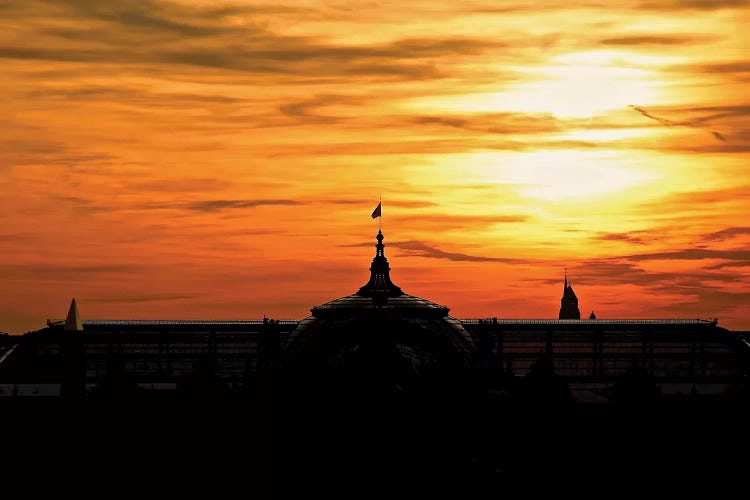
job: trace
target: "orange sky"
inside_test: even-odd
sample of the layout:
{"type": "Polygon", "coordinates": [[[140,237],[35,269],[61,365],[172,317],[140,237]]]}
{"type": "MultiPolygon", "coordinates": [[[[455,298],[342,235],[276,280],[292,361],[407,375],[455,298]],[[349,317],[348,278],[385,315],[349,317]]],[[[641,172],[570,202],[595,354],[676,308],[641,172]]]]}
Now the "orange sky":
{"type": "Polygon", "coordinates": [[[84,318],[303,318],[312,306],[353,292],[366,281],[378,224],[369,217],[382,192],[385,241],[394,281],[407,292],[448,305],[456,317],[557,317],[566,264],[585,316],[593,309],[600,318],[718,317],[720,326],[750,330],[750,33],[750,5],[741,0],[633,1],[531,2],[489,0],[307,1],[27,0],[0,4],[0,117],[0,253],[0,330],[15,333],[43,327],[47,318],[63,318],[74,295],[84,318]]]}

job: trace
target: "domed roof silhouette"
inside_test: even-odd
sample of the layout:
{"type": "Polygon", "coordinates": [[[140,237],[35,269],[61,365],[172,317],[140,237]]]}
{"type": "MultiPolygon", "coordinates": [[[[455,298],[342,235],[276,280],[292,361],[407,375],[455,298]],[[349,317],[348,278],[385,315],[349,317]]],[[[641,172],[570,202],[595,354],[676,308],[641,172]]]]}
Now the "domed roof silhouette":
{"type": "Polygon", "coordinates": [[[383,234],[379,231],[377,237],[376,254],[371,264],[369,281],[354,294],[342,297],[312,308],[312,315],[302,321],[291,334],[287,343],[286,356],[289,366],[314,381],[314,373],[321,377],[314,383],[358,390],[370,390],[402,391],[419,387],[450,384],[471,364],[474,351],[473,340],[460,321],[450,316],[448,307],[405,293],[391,281],[389,264],[384,254],[383,234]]]}

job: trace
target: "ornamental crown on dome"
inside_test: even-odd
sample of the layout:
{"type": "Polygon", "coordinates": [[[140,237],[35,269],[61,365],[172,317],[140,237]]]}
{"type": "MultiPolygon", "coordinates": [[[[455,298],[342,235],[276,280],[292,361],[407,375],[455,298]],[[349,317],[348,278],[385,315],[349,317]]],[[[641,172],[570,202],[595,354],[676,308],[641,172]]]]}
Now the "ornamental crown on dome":
{"type": "Polygon", "coordinates": [[[369,281],[357,291],[357,295],[364,297],[371,297],[374,299],[386,299],[390,297],[397,297],[405,294],[401,289],[391,281],[389,273],[390,269],[388,261],[384,254],[383,234],[380,229],[377,235],[376,254],[373,260],[370,268],[371,274],[369,281]]]}

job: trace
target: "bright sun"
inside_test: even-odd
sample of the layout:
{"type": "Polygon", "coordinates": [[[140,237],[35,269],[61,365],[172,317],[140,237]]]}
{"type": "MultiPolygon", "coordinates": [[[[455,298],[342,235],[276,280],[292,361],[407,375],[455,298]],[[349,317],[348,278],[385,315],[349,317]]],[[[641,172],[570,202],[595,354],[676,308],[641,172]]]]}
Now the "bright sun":
{"type": "Polygon", "coordinates": [[[511,182],[522,184],[520,192],[524,197],[538,198],[550,201],[576,201],[586,198],[598,196],[607,196],[653,180],[654,175],[637,168],[632,165],[622,164],[619,153],[614,151],[594,152],[571,150],[546,150],[518,155],[513,161],[514,167],[507,174],[511,182]]]}
{"type": "Polygon", "coordinates": [[[413,103],[418,107],[437,107],[450,112],[507,112],[550,113],[559,118],[588,118],[603,112],[624,108],[631,104],[648,105],[655,103],[658,96],[657,86],[654,82],[655,71],[649,68],[663,61],[648,56],[610,51],[591,51],[568,54],[554,58],[546,66],[511,69],[527,75],[524,81],[510,85],[504,92],[472,94],[435,99],[429,98],[413,103]]]}
{"type": "Polygon", "coordinates": [[[586,118],[609,110],[620,109],[634,103],[650,105],[656,97],[656,91],[652,83],[653,71],[643,68],[643,59],[637,67],[614,52],[596,51],[564,55],[554,59],[551,64],[537,71],[543,76],[539,80],[523,85],[502,95],[497,104],[501,107],[517,111],[536,112],[549,112],[560,118],[586,118]]]}
{"type": "Polygon", "coordinates": [[[452,179],[462,178],[471,183],[486,183],[490,185],[506,186],[514,191],[522,199],[530,198],[552,202],[576,203],[589,199],[613,196],[637,186],[642,189],[661,176],[657,173],[640,166],[637,159],[630,158],[615,150],[605,150],[587,151],[567,149],[553,149],[524,152],[515,152],[511,154],[491,152],[462,155],[445,162],[440,171],[452,179]]]}

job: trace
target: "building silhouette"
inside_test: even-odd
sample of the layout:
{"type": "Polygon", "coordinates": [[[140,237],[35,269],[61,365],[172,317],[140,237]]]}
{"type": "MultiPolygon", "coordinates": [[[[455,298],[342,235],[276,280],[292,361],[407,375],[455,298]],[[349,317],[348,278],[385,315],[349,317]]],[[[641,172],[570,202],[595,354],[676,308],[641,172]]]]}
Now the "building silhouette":
{"type": "MultiPolygon", "coordinates": [[[[716,458],[718,442],[737,438],[747,413],[750,352],[747,332],[728,331],[713,321],[686,319],[596,319],[580,320],[578,301],[566,273],[559,319],[453,318],[447,307],[405,292],[392,281],[382,232],[378,232],[368,281],[354,293],[311,308],[311,316],[301,320],[263,319],[227,321],[173,320],[86,320],[74,298],[65,319],[21,336],[2,336],[0,344],[0,410],[6,418],[0,438],[16,455],[14,477],[33,477],[39,450],[85,448],[96,461],[86,462],[90,476],[111,482],[136,477],[137,470],[169,470],[174,476],[256,480],[256,491],[273,490],[275,496],[308,494],[310,483],[288,481],[289,476],[307,471],[319,478],[349,476],[376,469],[382,478],[409,470],[433,475],[478,472],[526,484],[540,473],[548,477],[625,473],[630,477],[651,467],[674,467],[684,472],[695,465],[683,451],[685,436],[690,436],[690,451],[714,455],[711,467],[738,465],[716,458]],[[635,445],[643,453],[637,463],[628,462],[618,450],[635,445]],[[139,467],[124,459],[123,449],[139,455],[139,467]],[[671,446],[654,453],[651,442],[658,442],[671,446]]],[[[72,465],[58,469],[74,478],[80,472],[72,465]]]]}
{"type": "Polygon", "coordinates": [[[565,274],[563,293],[561,300],[561,305],[559,313],[559,319],[580,319],[580,311],[578,307],[578,299],[572,287],[567,278],[567,270],[565,274]]]}
{"type": "Polygon", "coordinates": [[[405,293],[391,281],[389,263],[384,254],[383,233],[378,231],[375,256],[370,267],[370,280],[355,293],[312,308],[312,315],[299,323],[286,342],[286,361],[290,370],[296,372],[304,383],[327,387],[331,385],[358,391],[407,391],[455,384],[472,365],[475,349],[472,337],[459,320],[449,316],[447,307],[405,293]]]}
{"type": "Polygon", "coordinates": [[[94,397],[110,392],[126,394],[185,392],[189,386],[239,393],[258,385],[275,373],[275,381],[297,382],[309,388],[371,391],[450,390],[473,379],[481,386],[504,384],[503,377],[525,377],[542,357],[570,385],[576,401],[613,400],[608,388],[634,366],[647,371],[665,396],[681,394],[706,395],[727,394],[747,376],[749,348],[742,334],[719,327],[716,321],[684,319],[649,320],[597,319],[594,314],[581,322],[575,293],[566,275],[559,319],[457,319],[449,315],[449,307],[407,294],[392,281],[382,232],[378,233],[368,281],[356,293],[313,307],[309,317],[300,321],[270,319],[226,321],[177,320],[82,320],[74,298],[65,321],[49,321],[47,327],[19,337],[9,336],[0,359],[0,398],[16,389],[19,394],[76,398],[94,397]]]}

